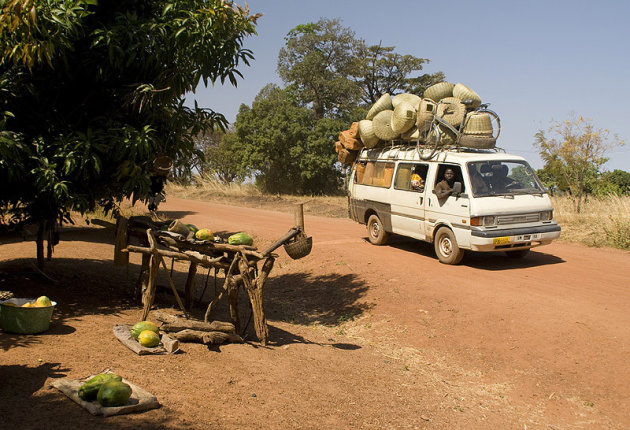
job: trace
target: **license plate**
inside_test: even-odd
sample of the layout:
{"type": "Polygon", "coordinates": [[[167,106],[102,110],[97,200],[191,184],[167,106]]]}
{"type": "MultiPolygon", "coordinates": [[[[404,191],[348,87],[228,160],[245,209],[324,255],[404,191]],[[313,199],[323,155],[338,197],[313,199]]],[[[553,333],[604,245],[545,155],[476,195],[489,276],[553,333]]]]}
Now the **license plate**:
{"type": "Polygon", "coordinates": [[[509,244],[510,242],[510,237],[508,236],[504,237],[498,237],[493,239],[493,244],[496,245],[500,245],[509,244]]]}
{"type": "Polygon", "coordinates": [[[538,240],[540,238],[540,234],[528,234],[524,235],[515,236],[513,241],[517,243],[522,242],[526,242],[534,240],[538,240]]]}

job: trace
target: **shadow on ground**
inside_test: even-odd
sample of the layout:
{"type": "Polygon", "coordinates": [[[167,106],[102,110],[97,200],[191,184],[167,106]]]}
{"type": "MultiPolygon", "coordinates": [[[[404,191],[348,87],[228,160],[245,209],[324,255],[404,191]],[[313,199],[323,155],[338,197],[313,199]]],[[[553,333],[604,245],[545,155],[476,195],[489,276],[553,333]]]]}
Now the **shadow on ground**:
{"type": "MultiPolygon", "coordinates": [[[[507,270],[564,263],[566,261],[557,256],[550,254],[544,252],[544,247],[532,249],[528,255],[523,258],[517,259],[509,257],[503,252],[480,252],[466,251],[463,259],[460,264],[478,269],[495,271],[502,270],[507,270]]],[[[431,258],[438,263],[433,244],[400,236],[392,236],[386,246],[387,246],[417,254],[422,257],[431,258]]]]}

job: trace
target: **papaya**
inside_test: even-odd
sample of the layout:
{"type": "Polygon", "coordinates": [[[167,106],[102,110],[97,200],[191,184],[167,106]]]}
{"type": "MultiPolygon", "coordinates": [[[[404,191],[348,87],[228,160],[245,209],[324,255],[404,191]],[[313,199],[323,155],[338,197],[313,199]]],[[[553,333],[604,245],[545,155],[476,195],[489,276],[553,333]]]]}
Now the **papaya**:
{"type": "Polygon", "coordinates": [[[36,307],[47,307],[52,306],[52,303],[50,299],[46,296],[41,296],[39,297],[38,297],[34,305],[36,307]]]}
{"type": "Polygon", "coordinates": [[[186,224],[186,227],[191,231],[194,233],[195,233],[199,230],[195,225],[191,224],[186,224]]]}
{"type": "Polygon", "coordinates": [[[137,323],[132,327],[131,332],[132,336],[137,340],[140,333],[146,330],[150,330],[156,333],[157,334],[159,334],[159,330],[157,326],[151,322],[147,321],[142,321],[137,323]]]}
{"type": "Polygon", "coordinates": [[[214,236],[212,232],[210,230],[203,228],[204,229],[199,229],[195,234],[195,238],[199,240],[208,240],[212,241],[214,240],[214,236]]]}
{"type": "Polygon", "coordinates": [[[160,341],[159,335],[154,332],[150,330],[143,330],[139,335],[137,341],[143,346],[151,348],[157,346],[160,341]]]}
{"type": "Polygon", "coordinates": [[[82,400],[87,401],[92,401],[96,399],[99,390],[104,383],[112,381],[120,381],[122,380],[121,376],[111,373],[103,373],[95,376],[81,385],[78,391],[78,395],[82,400]]]}
{"type": "Polygon", "coordinates": [[[251,245],[253,244],[253,240],[251,236],[246,233],[242,232],[231,235],[228,239],[228,243],[232,245],[251,245]]]}
{"type": "Polygon", "coordinates": [[[128,403],[128,401],[132,393],[131,387],[127,384],[121,381],[113,380],[102,384],[97,393],[97,400],[101,406],[110,407],[122,406],[128,403]]]}

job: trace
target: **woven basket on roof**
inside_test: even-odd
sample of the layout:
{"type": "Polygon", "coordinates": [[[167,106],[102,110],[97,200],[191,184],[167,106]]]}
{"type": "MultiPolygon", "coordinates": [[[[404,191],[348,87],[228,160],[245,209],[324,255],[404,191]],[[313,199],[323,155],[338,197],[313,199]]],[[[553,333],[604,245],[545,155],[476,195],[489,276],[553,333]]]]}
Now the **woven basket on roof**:
{"type": "Polygon", "coordinates": [[[367,120],[371,120],[380,112],[386,110],[392,110],[393,108],[391,97],[387,92],[379,98],[370,109],[367,114],[366,117],[367,120]]]}
{"type": "Polygon", "coordinates": [[[467,108],[472,109],[477,108],[481,103],[481,99],[479,95],[474,91],[463,84],[457,83],[453,89],[453,96],[461,100],[465,104],[467,108]]]}
{"type": "Polygon", "coordinates": [[[391,126],[391,122],[393,111],[391,110],[385,110],[380,112],[376,115],[372,121],[374,131],[377,137],[382,140],[392,140],[398,137],[399,133],[394,132],[391,126]]]}
{"type": "Polygon", "coordinates": [[[489,113],[483,112],[471,112],[466,115],[466,119],[464,125],[463,134],[468,135],[493,136],[493,127],[491,117],[489,113]]]}
{"type": "MultiPolygon", "coordinates": [[[[439,126],[440,132],[440,139],[439,146],[454,146],[457,141],[457,137],[452,131],[441,125],[439,126]]],[[[435,142],[435,135],[433,130],[427,135],[427,142],[435,142]]]]}
{"type": "Polygon", "coordinates": [[[458,99],[454,97],[448,97],[443,99],[437,108],[437,115],[442,118],[451,125],[455,127],[459,126],[462,122],[466,114],[466,106],[458,99]]]}
{"type": "Polygon", "coordinates": [[[405,132],[401,134],[401,139],[405,141],[417,141],[420,136],[420,132],[416,126],[413,126],[412,128],[405,132]]]}
{"type": "Polygon", "coordinates": [[[398,104],[398,105],[394,110],[392,114],[391,121],[391,125],[392,131],[398,135],[407,131],[415,125],[417,117],[416,110],[410,103],[403,101],[398,104]]]}
{"type": "Polygon", "coordinates": [[[419,108],[417,115],[417,126],[421,133],[422,132],[428,130],[432,122],[437,109],[436,103],[429,99],[422,99],[419,108]]]}
{"type": "Polygon", "coordinates": [[[418,96],[414,94],[408,93],[404,93],[396,95],[392,99],[392,104],[394,109],[402,102],[406,102],[412,105],[416,111],[418,109],[422,99],[418,96]]]}
{"type": "Polygon", "coordinates": [[[431,86],[425,90],[423,98],[427,98],[432,100],[436,102],[448,97],[452,97],[453,95],[454,84],[447,82],[441,82],[431,86]]]}
{"type": "Polygon", "coordinates": [[[359,135],[361,140],[366,148],[372,148],[378,145],[379,139],[374,132],[373,125],[372,121],[368,120],[361,120],[358,125],[359,135]]]}
{"type": "Polygon", "coordinates": [[[461,135],[459,139],[459,145],[464,147],[476,149],[493,149],[496,145],[496,138],[492,136],[470,135],[461,135]]]}

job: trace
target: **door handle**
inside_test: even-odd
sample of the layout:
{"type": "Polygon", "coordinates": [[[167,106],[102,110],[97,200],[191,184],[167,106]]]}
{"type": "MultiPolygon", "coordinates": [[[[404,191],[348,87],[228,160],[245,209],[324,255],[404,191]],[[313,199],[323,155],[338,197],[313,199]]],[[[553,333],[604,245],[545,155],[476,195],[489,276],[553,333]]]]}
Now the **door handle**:
{"type": "Polygon", "coordinates": [[[423,203],[423,198],[421,195],[419,198],[419,205],[422,205],[423,203]]]}

